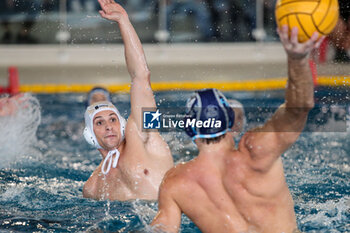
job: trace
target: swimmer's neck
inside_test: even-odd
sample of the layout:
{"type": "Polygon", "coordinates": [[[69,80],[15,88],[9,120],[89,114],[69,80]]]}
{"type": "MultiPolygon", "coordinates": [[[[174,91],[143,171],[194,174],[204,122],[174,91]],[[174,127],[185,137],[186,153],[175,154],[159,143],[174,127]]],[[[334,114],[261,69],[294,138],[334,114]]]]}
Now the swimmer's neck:
{"type": "MultiPolygon", "coordinates": [[[[123,154],[123,152],[125,145],[125,139],[121,142],[122,143],[118,145],[117,148],[120,153],[121,156],[123,154]]],[[[99,151],[101,155],[103,160],[105,159],[109,151],[110,150],[104,149],[98,149],[98,151],[99,151]]]]}
{"type": "Polygon", "coordinates": [[[227,133],[224,138],[222,138],[220,142],[207,144],[207,143],[199,141],[201,140],[196,140],[196,144],[201,155],[202,154],[215,153],[221,151],[226,151],[231,150],[235,148],[235,143],[231,134],[229,133],[227,133]]]}

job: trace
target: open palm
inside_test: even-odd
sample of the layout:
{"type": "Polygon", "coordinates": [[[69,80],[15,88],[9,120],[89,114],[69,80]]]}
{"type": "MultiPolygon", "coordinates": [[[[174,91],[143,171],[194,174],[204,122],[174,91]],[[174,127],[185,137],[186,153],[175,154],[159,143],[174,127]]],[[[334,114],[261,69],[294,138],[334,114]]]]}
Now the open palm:
{"type": "Polygon", "coordinates": [[[126,12],[121,5],[120,5],[113,0],[98,0],[99,3],[102,9],[99,12],[102,17],[107,19],[119,22],[119,20],[123,17],[127,16],[127,14],[126,12]]]}

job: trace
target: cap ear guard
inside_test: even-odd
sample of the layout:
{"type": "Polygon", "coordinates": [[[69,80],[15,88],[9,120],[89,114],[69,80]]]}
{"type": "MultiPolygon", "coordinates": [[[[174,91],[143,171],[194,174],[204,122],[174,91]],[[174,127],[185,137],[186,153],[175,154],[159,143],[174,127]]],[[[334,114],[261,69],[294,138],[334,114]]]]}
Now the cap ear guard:
{"type": "MultiPolygon", "coordinates": [[[[191,119],[196,118],[197,113],[198,109],[198,100],[199,102],[198,94],[196,93],[193,95],[192,95],[190,99],[189,98],[186,104],[186,116],[184,119],[185,123],[187,120],[187,119],[191,119]]],[[[185,127],[184,129],[186,134],[190,137],[192,138],[196,136],[198,134],[195,128],[193,127],[185,127]]]]}
{"type": "Polygon", "coordinates": [[[126,119],[119,114],[117,115],[119,120],[120,126],[120,131],[122,139],[122,141],[125,137],[125,133],[126,123],[127,123],[126,119]]]}
{"type": "MultiPolygon", "coordinates": [[[[229,105],[233,110],[235,114],[235,118],[236,117],[236,113],[235,109],[240,109],[241,111],[242,116],[243,114],[243,118],[242,122],[238,122],[240,125],[242,130],[242,132],[245,127],[246,127],[247,121],[245,114],[245,111],[243,106],[242,103],[235,99],[230,99],[227,101],[229,105]]],[[[237,124],[236,121],[235,124],[237,124]]]]}
{"type": "Polygon", "coordinates": [[[219,97],[227,112],[229,122],[228,127],[231,128],[232,128],[235,122],[234,123],[235,117],[235,113],[234,111],[230,106],[227,100],[224,96],[220,95],[219,97]]]}
{"type": "Polygon", "coordinates": [[[91,145],[98,148],[99,147],[100,147],[97,141],[94,136],[91,132],[87,127],[85,127],[83,133],[85,140],[91,145]]]}

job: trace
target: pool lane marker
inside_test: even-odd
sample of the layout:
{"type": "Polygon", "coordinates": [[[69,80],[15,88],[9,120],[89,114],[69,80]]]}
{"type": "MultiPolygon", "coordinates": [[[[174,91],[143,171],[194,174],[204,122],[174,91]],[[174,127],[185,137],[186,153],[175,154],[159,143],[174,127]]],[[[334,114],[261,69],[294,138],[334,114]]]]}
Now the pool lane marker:
{"type": "MultiPolygon", "coordinates": [[[[254,91],[273,90],[284,89],[286,86],[286,82],[287,78],[275,78],[273,79],[243,81],[219,82],[211,82],[207,81],[203,82],[194,82],[190,81],[178,82],[156,82],[152,83],[152,89],[155,91],[187,90],[193,90],[207,88],[216,88],[223,91],[254,91]]],[[[20,87],[20,92],[45,93],[83,93],[87,92],[96,86],[104,86],[111,92],[129,92],[130,88],[130,83],[126,83],[122,84],[109,85],[93,84],[44,84],[22,85],[20,87]]],[[[329,77],[321,76],[323,77],[318,77],[317,82],[319,86],[346,87],[350,87],[350,76],[343,76],[329,77]]]]}
{"type": "Polygon", "coordinates": [[[8,68],[8,86],[0,86],[0,94],[9,94],[13,95],[18,93],[20,90],[19,78],[18,71],[17,67],[12,66],[8,68]]]}

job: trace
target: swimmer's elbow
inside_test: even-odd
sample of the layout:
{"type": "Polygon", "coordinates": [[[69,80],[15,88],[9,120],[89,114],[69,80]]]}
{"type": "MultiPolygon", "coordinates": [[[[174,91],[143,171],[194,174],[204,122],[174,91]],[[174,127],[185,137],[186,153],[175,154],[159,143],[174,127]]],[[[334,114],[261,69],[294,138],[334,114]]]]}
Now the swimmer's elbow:
{"type": "Polygon", "coordinates": [[[310,100],[305,102],[304,106],[303,108],[305,112],[308,112],[314,108],[315,104],[314,100],[312,99],[310,100]]]}
{"type": "Polygon", "coordinates": [[[314,108],[315,104],[314,100],[313,99],[306,101],[300,104],[299,104],[292,106],[287,101],[285,105],[288,112],[298,116],[299,115],[307,114],[314,108]]]}
{"type": "Polygon", "coordinates": [[[148,82],[150,82],[150,78],[151,74],[150,70],[147,68],[140,70],[136,72],[135,73],[134,78],[138,80],[142,80],[148,82]]]}
{"type": "Polygon", "coordinates": [[[296,108],[288,109],[287,112],[289,115],[289,119],[291,119],[293,123],[294,122],[299,119],[301,120],[306,119],[307,119],[308,115],[312,108],[313,107],[304,107],[302,108],[296,108]]]}
{"type": "Polygon", "coordinates": [[[143,73],[144,78],[148,80],[150,79],[151,73],[149,69],[147,68],[143,73]]]}

